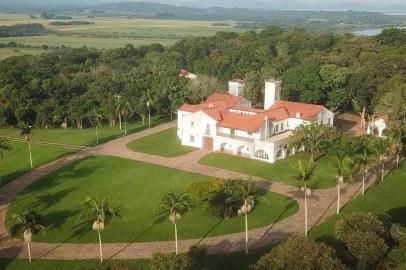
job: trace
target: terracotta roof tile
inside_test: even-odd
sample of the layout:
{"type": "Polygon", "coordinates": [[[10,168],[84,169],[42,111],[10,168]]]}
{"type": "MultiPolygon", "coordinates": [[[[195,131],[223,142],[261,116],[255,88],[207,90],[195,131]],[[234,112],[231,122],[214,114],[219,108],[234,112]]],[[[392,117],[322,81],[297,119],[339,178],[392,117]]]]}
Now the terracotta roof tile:
{"type": "Polygon", "coordinates": [[[324,106],[318,105],[310,104],[280,100],[278,101],[269,108],[272,110],[282,108],[286,108],[286,109],[288,113],[291,118],[296,118],[296,113],[301,113],[301,118],[305,119],[306,120],[313,120],[321,110],[324,106]]]}

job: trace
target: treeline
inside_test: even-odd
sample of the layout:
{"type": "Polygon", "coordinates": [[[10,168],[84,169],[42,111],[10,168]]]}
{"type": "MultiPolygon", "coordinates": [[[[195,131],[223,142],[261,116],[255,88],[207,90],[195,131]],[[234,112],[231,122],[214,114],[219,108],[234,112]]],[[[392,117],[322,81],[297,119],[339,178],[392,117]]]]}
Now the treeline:
{"type": "Polygon", "coordinates": [[[195,103],[205,99],[213,90],[226,89],[226,83],[229,79],[238,77],[246,80],[246,96],[258,107],[262,107],[264,79],[275,78],[283,80],[283,96],[290,100],[324,104],[335,111],[352,111],[365,114],[373,114],[378,101],[396,88],[405,87],[406,75],[406,44],[402,41],[406,33],[401,29],[386,30],[377,38],[348,35],[309,33],[301,30],[287,31],[274,27],[258,33],[253,31],[244,33],[221,32],[209,37],[189,37],[168,48],[156,44],[134,48],[131,44],[119,49],[101,50],[84,48],[76,49],[62,48],[52,53],[43,55],[14,57],[2,61],[0,67],[0,124],[13,126],[26,123],[42,126],[58,126],[65,121],[78,127],[104,123],[113,125],[123,108],[133,117],[145,118],[148,113],[147,101],[152,113],[173,114],[183,102],[195,103]],[[191,82],[178,76],[180,68],[185,68],[199,75],[199,81],[191,82]]]}
{"type": "Polygon", "coordinates": [[[40,24],[36,23],[31,23],[33,24],[19,24],[15,25],[7,26],[4,25],[0,26],[0,37],[9,37],[26,36],[30,36],[43,35],[47,32],[44,26],[40,24]]]}
{"type": "Polygon", "coordinates": [[[94,22],[86,21],[51,21],[49,24],[49,25],[54,26],[60,26],[77,25],[87,25],[94,24],[94,22]]]}

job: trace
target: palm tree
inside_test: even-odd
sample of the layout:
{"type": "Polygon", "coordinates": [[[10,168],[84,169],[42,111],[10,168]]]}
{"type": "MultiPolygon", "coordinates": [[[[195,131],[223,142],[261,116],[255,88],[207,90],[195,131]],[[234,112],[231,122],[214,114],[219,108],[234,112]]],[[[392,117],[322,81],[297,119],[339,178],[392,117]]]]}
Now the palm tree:
{"type": "Polygon", "coordinates": [[[84,213],[81,215],[81,219],[86,223],[92,223],[92,227],[93,231],[97,231],[99,240],[100,262],[103,262],[103,255],[102,244],[101,233],[104,229],[105,226],[108,221],[117,216],[114,210],[110,205],[110,201],[109,197],[105,197],[101,200],[97,199],[99,198],[94,199],[90,197],[87,197],[84,203],[85,209],[84,213]]]}
{"type": "Polygon", "coordinates": [[[32,237],[40,232],[45,233],[46,229],[44,225],[41,222],[41,217],[32,210],[26,210],[19,214],[15,214],[11,216],[9,231],[11,236],[14,237],[18,236],[21,232],[23,234],[23,238],[27,245],[29,261],[31,264],[31,255],[30,242],[32,241],[32,237]]]}
{"type": "Polygon", "coordinates": [[[132,116],[133,112],[132,107],[129,101],[124,101],[121,105],[121,113],[124,119],[124,133],[126,136],[127,132],[127,118],[132,116]]]}
{"type": "Polygon", "coordinates": [[[400,155],[403,151],[405,146],[405,139],[406,137],[404,132],[402,128],[397,126],[392,126],[390,130],[389,139],[390,139],[391,149],[394,154],[396,154],[396,160],[397,168],[399,168],[399,165],[400,155]]]}
{"type": "Polygon", "coordinates": [[[344,175],[347,171],[351,176],[353,172],[351,170],[353,166],[351,165],[353,164],[351,155],[352,150],[352,146],[350,141],[346,137],[342,137],[336,141],[332,148],[333,158],[332,165],[336,168],[337,176],[336,174],[337,190],[337,215],[340,211],[340,183],[342,183],[344,179],[344,175]]]}
{"type": "Polygon", "coordinates": [[[98,127],[101,126],[101,120],[103,117],[103,110],[100,108],[94,108],[93,111],[93,116],[95,120],[95,124],[96,138],[96,144],[99,144],[98,127]]]}
{"type": "Polygon", "coordinates": [[[374,156],[370,154],[367,147],[365,146],[363,146],[360,153],[355,156],[356,161],[359,167],[361,167],[362,183],[362,196],[364,195],[365,191],[365,181],[366,173],[367,175],[369,169],[372,167],[376,160],[374,156]]]}
{"type": "MultiPolygon", "coordinates": [[[[2,138],[0,138],[0,157],[2,158],[4,155],[4,151],[8,151],[12,150],[12,146],[8,143],[6,139],[2,138]]],[[[0,176],[0,187],[1,185],[1,174],[0,176]]]]}
{"type": "Polygon", "coordinates": [[[389,139],[385,138],[375,138],[375,140],[373,142],[373,149],[379,161],[381,168],[381,181],[385,180],[384,179],[385,169],[385,161],[387,157],[387,155],[390,150],[390,144],[389,139]]]}
{"type": "Polygon", "coordinates": [[[251,181],[243,181],[240,186],[239,184],[240,190],[240,199],[242,199],[242,203],[243,203],[241,207],[238,211],[238,215],[244,215],[245,219],[245,250],[247,255],[248,253],[248,215],[255,206],[255,200],[257,193],[256,185],[251,181]]]}
{"type": "Polygon", "coordinates": [[[28,143],[29,149],[29,155],[31,170],[33,167],[32,154],[31,149],[32,131],[32,126],[26,124],[22,126],[20,130],[21,130],[21,136],[25,136],[26,139],[28,143]]]}
{"type": "Polygon", "coordinates": [[[310,189],[308,189],[308,183],[311,179],[312,178],[315,166],[316,166],[314,162],[310,159],[306,167],[301,160],[298,161],[298,165],[297,169],[298,177],[299,180],[303,181],[304,185],[304,190],[303,188],[304,194],[305,214],[305,234],[307,237],[308,228],[308,224],[307,211],[308,213],[307,204],[307,196],[310,195],[310,189]]]}
{"type": "Polygon", "coordinates": [[[192,207],[192,201],[190,195],[187,193],[177,194],[172,192],[168,192],[163,195],[161,199],[160,209],[165,213],[169,212],[169,220],[174,224],[175,234],[175,250],[177,255],[179,253],[178,246],[177,222],[177,220],[181,219],[181,215],[189,211],[192,207]]]}

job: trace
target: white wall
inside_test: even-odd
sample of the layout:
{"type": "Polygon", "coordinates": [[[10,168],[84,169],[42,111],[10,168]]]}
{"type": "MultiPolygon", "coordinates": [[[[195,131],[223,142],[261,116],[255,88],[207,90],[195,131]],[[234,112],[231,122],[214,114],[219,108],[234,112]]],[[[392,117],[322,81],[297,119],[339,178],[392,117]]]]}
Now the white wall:
{"type": "Polygon", "coordinates": [[[265,92],[264,109],[266,110],[270,108],[275,102],[276,101],[280,99],[281,89],[281,81],[269,80],[268,79],[265,83],[265,92]]]}
{"type": "Polygon", "coordinates": [[[203,137],[213,137],[216,133],[216,121],[204,113],[200,111],[195,113],[191,113],[184,115],[182,119],[182,123],[180,126],[179,134],[181,134],[180,138],[183,145],[191,146],[199,148],[203,148],[203,137]],[[210,134],[205,133],[209,126],[210,134]]]}
{"type": "Polygon", "coordinates": [[[244,92],[244,90],[245,84],[237,82],[229,81],[228,86],[229,84],[229,94],[233,95],[234,96],[242,96],[244,92]]]}

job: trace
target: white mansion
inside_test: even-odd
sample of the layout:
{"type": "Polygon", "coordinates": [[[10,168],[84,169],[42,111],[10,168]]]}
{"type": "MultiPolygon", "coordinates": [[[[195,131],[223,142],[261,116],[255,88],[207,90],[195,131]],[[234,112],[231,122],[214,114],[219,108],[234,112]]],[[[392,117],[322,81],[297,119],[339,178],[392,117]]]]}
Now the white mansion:
{"type": "Polygon", "coordinates": [[[229,153],[235,155],[239,155],[272,163],[291,154],[287,146],[291,130],[302,124],[309,124],[313,121],[332,125],[334,120],[334,114],[323,106],[280,100],[281,82],[272,80],[265,81],[265,96],[264,109],[251,108],[251,103],[242,96],[245,84],[243,80],[231,80],[229,84],[228,93],[214,93],[203,103],[195,105],[185,104],[178,109],[178,137],[183,145],[191,146],[229,153]]]}

